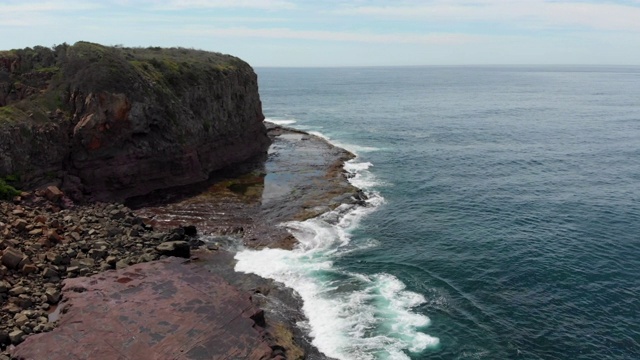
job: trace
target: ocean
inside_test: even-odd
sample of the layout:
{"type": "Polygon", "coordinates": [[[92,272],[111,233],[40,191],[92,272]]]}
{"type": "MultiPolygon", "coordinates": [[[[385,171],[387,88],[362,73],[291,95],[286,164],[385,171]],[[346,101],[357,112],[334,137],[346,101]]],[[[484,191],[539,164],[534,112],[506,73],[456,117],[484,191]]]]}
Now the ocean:
{"type": "Polygon", "coordinates": [[[338,222],[332,214],[310,220],[285,224],[301,243],[292,251],[273,249],[239,251],[236,270],[274,279],[298,291],[308,320],[300,323],[323,354],[338,359],[640,359],[640,67],[524,66],[482,66],[470,67],[266,68],[256,68],[264,113],[268,120],[317,134],[358,155],[344,167],[353,176],[350,181],[369,195],[368,206],[341,210],[338,222]]]}

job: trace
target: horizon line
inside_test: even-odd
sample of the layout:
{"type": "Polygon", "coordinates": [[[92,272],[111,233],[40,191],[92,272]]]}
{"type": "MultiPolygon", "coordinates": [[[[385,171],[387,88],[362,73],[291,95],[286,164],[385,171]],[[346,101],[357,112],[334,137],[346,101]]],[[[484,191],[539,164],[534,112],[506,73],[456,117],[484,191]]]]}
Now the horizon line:
{"type": "Polygon", "coordinates": [[[403,67],[483,67],[523,67],[527,66],[544,67],[640,67],[640,64],[566,64],[562,63],[556,64],[538,64],[532,63],[530,64],[435,64],[413,65],[307,65],[309,66],[301,65],[250,65],[254,68],[293,68],[300,69],[323,68],[380,68],[403,67]]]}

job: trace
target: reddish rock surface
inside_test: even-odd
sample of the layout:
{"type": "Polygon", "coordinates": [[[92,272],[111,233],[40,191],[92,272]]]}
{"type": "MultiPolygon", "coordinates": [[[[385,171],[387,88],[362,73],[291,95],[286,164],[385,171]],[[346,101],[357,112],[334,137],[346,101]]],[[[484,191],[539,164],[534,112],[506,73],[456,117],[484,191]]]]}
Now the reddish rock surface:
{"type": "Polygon", "coordinates": [[[252,304],[249,294],[240,292],[204,267],[184,259],[168,258],[157,262],[134,265],[122,270],[106,272],[89,278],[66,279],[63,294],[62,313],[58,327],[51,332],[31,336],[11,352],[12,356],[21,359],[235,359],[269,359],[281,353],[278,346],[274,352],[268,342],[270,337],[262,327],[264,323],[263,312],[252,304]]]}

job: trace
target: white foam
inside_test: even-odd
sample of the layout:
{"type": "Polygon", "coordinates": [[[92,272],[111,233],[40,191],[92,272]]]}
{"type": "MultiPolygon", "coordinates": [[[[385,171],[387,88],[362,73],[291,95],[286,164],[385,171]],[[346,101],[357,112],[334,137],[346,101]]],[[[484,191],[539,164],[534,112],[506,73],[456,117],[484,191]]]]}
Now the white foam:
{"type": "MultiPolygon", "coordinates": [[[[384,203],[384,198],[373,188],[380,184],[369,170],[373,165],[368,162],[359,162],[355,159],[345,163],[345,170],[351,174],[350,182],[367,193],[366,206],[342,205],[333,211],[303,222],[291,222],[283,224],[298,240],[298,245],[291,251],[279,249],[246,250],[236,253],[236,271],[250,273],[273,279],[295,290],[303,300],[303,310],[308,320],[298,325],[308,330],[314,345],[327,356],[339,359],[373,359],[381,356],[390,359],[409,359],[404,351],[419,352],[438,345],[439,339],[420,332],[419,328],[429,325],[429,318],[411,311],[412,308],[425,302],[424,296],[407,290],[402,282],[390,274],[383,273],[371,275],[352,273],[336,268],[332,261],[346,254],[373,246],[378,242],[370,239],[357,244],[351,244],[350,232],[359,226],[360,220],[384,203]]],[[[310,132],[326,139],[321,133],[310,132]]]]}
{"type": "Polygon", "coordinates": [[[309,127],[305,127],[305,129],[309,134],[316,136],[325,140],[329,142],[333,145],[344,149],[356,155],[363,153],[376,151],[380,150],[380,148],[350,144],[342,143],[334,141],[330,136],[316,130],[306,130],[309,127]]]}
{"type": "Polygon", "coordinates": [[[291,125],[296,123],[297,121],[293,119],[289,119],[271,118],[265,118],[265,121],[270,122],[277,125],[291,125]]]}
{"type": "Polygon", "coordinates": [[[374,175],[373,173],[369,171],[369,168],[373,166],[370,162],[357,162],[357,158],[348,161],[345,163],[344,168],[351,176],[350,181],[355,187],[366,190],[368,196],[380,196],[372,189],[376,187],[382,185],[374,175]]]}
{"type": "Polygon", "coordinates": [[[317,131],[308,131],[309,134],[316,136],[323,139],[327,141],[330,141],[330,138],[322,133],[317,131]]]}
{"type": "Polygon", "coordinates": [[[358,155],[363,153],[367,153],[382,150],[382,148],[367,146],[349,144],[345,144],[337,142],[332,142],[334,145],[345,149],[354,154],[358,155]]]}

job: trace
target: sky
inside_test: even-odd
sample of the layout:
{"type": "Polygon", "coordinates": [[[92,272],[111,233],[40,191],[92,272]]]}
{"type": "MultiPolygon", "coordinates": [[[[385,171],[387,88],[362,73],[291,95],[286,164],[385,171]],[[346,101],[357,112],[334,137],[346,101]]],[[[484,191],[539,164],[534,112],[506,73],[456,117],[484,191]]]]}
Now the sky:
{"type": "Polygon", "coordinates": [[[201,49],[235,55],[255,66],[304,67],[333,66],[463,65],[514,64],[563,64],[640,65],[640,0],[596,1],[570,0],[339,0],[317,1],[283,0],[0,0],[0,50],[37,46],[51,46],[65,42],[71,44],[81,40],[107,45],[181,47],[201,49]]]}

